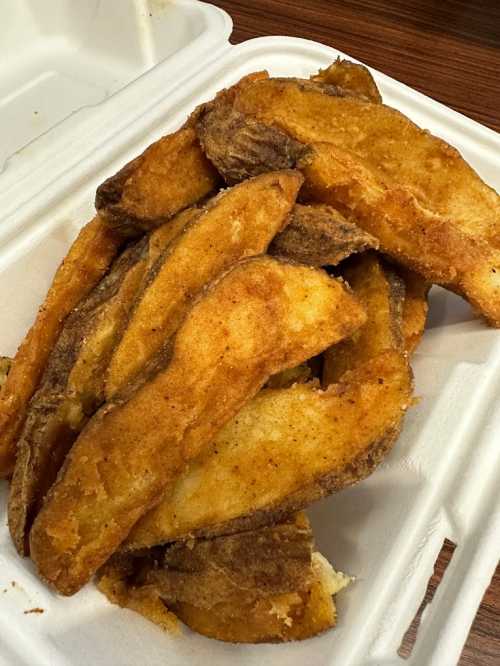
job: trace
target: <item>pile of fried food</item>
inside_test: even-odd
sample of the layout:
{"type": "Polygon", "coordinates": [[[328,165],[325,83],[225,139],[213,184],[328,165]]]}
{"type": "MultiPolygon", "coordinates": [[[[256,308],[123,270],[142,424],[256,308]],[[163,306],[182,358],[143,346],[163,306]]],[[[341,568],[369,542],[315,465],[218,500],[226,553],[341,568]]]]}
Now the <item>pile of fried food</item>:
{"type": "Polygon", "coordinates": [[[266,72],[251,74],[196,109],[180,130],[157,141],[97,189],[95,218],[82,229],[57,273],[36,319],[11,364],[3,360],[0,405],[0,475],[11,479],[8,513],[10,533],[19,554],[32,557],[41,578],[62,594],[73,595],[96,574],[99,588],[115,603],[136,610],[164,627],[172,628],[177,618],[204,635],[235,642],[280,641],[310,637],[336,624],[333,595],[348,583],[315,549],[310,524],[302,510],[313,502],[365,478],[392,449],[413,396],[409,360],[424,331],[429,286],[435,282],[462,295],[493,327],[500,324],[500,210],[498,194],[486,186],[455,150],[383,103],[374,81],[366,68],[340,59],[310,79],[270,78],[266,72]]]}

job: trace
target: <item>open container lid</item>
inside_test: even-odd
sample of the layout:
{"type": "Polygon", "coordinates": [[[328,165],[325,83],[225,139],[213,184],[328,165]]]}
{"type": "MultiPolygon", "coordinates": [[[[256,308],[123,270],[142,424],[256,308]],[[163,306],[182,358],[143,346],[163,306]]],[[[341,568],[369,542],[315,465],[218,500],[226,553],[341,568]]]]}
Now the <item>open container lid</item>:
{"type": "MultiPolygon", "coordinates": [[[[468,306],[454,295],[434,287],[428,329],[413,361],[419,403],[407,415],[404,431],[393,452],[368,480],[317,504],[310,511],[319,549],[340,569],[356,576],[357,581],[338,597],[339,623],[337,628],[309,641],[282,645],[231,646],[187,632],[180,638],[170,636],[136,614],[110,605],[92,584],[71,599],[56,596],[37,579],[30,561],[19,559],[9,539],[5,514],[6,483],[0,482],[0,666],[135,665],[203,666],[210,661],[218,665],[314,665],[402,664],[396,650],[422,599],[435,560],[445,537],[458,544],[451,562],[421,625],[409,664],[445,666],[455,663],[500,554],[500,490],[496,477],[500,460],[498,399],[500,382],[500,335],[474,318],[468,306]],[[43,614],[23,614],[34,606],[45,609],[43,614]]],[[[0,125],[3,129],[0,183],[0,281],[0,353],[12,355],[33,318],[57,266],[80,227],[92,216],[95,187],[160,136],[176,129],[195,106],[253,70],[268,69],[272,75],[307,76],[343,53],[314,42],[283,37],[261,38],[232,47],[228,41],[232,21],[220,9],[190,0],[79,2],[60,0],[48,4],[25,0],[10,6],[0,30],[4,87],[0,88],[0,125]]],[[[498,166],[500,139],[495,133],[379,73],[373,72],[385,101],[458,148],[486,182],[500,190],[498,166]]]]}

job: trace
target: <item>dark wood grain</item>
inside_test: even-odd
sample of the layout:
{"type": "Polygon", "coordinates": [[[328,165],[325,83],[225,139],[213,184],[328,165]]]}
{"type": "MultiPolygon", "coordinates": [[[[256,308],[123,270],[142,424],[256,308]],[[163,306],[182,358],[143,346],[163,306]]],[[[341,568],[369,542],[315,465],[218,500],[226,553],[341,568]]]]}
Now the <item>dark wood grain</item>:
{"type": "MultiPolygon", "coordinates": [[[[233,44],[258,36],[282,34],[307,38],[328,44],[351,55],[468,116],[496,130],[500,131],[500,2],[496,0],[343,0],[213,0],[215,4],[229,12],[234,20],[233,44]]],[[[500,666],[500,571],[499,567],[484,597],[461,657],[460,666],[500,666]]],[[[426,594],[427,603],[431,599],[451,556],[452,544],[444,545],[426,594]]],[[[401,654],[408,655],[418,627],[418,617],[402,643],[401,654]]]]}

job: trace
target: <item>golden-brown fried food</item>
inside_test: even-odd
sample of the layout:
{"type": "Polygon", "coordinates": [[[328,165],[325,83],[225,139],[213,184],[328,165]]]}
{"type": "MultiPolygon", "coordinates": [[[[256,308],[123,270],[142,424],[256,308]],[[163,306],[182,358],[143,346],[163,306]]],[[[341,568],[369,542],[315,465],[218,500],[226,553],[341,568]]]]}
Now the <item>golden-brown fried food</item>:
{"type": "Polygon", "coordinates": [[[329,67],[323,70],[319,70],[318,74],[311,76],[311,81],[337,86],[342,92],[343,96],[352,96],[375,103],[382,103],[382,98],[374,80],[370,72],[365,66],[338,58],[329,67]]]}
{"type": "Polygon", "coordinates": [[[293,210],[289,222],[284,230],[275,237],[269,249],[269,253],[313,266],[334,266],[344,259],[352,254],[364,251],[371,248],[378,248],[378,241],[355,224],[347,220],[341,213],[330,206],[318,204],[305,206],[297,204],[293,210]]]}
{"type": "Polygon", "coordinates": [[[150,562],[136,574],[136,583],[153,585],[159,589],[162,598],[169,604],[185,602],[204,608],[210,608],[221,602],[237,604],[243,594],[249,602],[265,597],[288,593],[302,589],[310,584],[312,576],[311,560],[313,545],[313,537],[309,522],[303,513],[277,524],[233,535],[174,544],[164,549],[157,566],[150,562]]]}
{"type": "Polygon", "coordinates": [[[163,137],[148,147],[141,155],[130,162],[115,175],[109,178],[96,190],[96,208],[110,226],[119,228],[122,234],[136,235],[154,228],[172,217],[181,210],[194,204],[215,190],[219,181],[219,176],[202,151],[193,128],[185,127],[172,134],[163,137]]]}
{"type": "Polygon", "coordinates": [[[405,293],[404,281],[375,253],[367,253],[358,257],[354,257],[342,271],[342,276],[348,283],[357,297],[363,304],[367,313],[367,321],[351,338],[343,341],[324,352],[323,383],[326,386],[339,380],[346,371],[360,367],[369,360],[388,350],[403,352],[403,312],[405,293]]]}
{"type": "Polygon", "coordinates": [[[49,493],[31,531],[30,551],[41,576],[63,594],[75,593],[117,548],[140,517],[156,504],[183,470],[187,462],[202,453],[225,424],[259,390],[272,374],[297,365],[353,332],[365,319],[364,310],[343,285],[320,270],[286,263],[267,256],[241,261],[213,283],[195,304],[177,333],[171,349],[159,356],[147,382],[118,403],[105,405],[89,422],[68,455],[58,480],[49,493]]]}
{"type": "Polygon", "coordinates": [[[158,589],[150,585],[138,585],[134,583],[138,561],[142,565],[144,560],[154,562],[152,551],[145,554],[144,558],[135,558],[128,556],[115,555],[104,565],[98,573],[97,582],[97,587],[107,598],[111,603],[138,613],[168,632],[175,634],[179,633],[179,623],[177,618],[167,607],[160,597],[158,589]]]}
{"type": "Polygon", "coordinates": [[[10,532],[19,554],[28,555],[27,534],[47,492],[54,481],[66,455],[87,420],[104,401],[104,373],[114,348],[126,323],[129,309],[145,272],[147,244],[145,239],[121,255],[100,283],[67,318],[58,340],[50,356],[40,385],[29,404],[25,423],[19,439],[16,463],[10,489],[8,517],[10,532]]]}
{"type": "Polygon", "coordinates": [[[316,384],[297,384],[287,389],[264,389],[237,414],[219,433],[204,456],[193,462],[175,484],[174,491],[134,527],[125,545],[129,549],[143,548],[194,535],[212,535],[252,528],[280,518],[288,512],[304,507],[323,496],[343,488],[366,477],[389,451],[399,432],[403,416],[411,400],[412,380],[407,361],[400,352],[387,352],[368,362],[362,367],[343,376],[342,382],[321,391],[316,384]]]}
{"type": "MultiPolygon", "coordinates": [[[[318,572],[318,580],[313,582],[310,588],[300,593],[292,593],[259,600],[251,605],[242,603],[235,605],[221,603],[210,609],[201,608],[184,602],[174,605],[176,616],[194,631],[210,638],[233,643],[249,643],[282,642],[311,638],[335,626],[336,622],[336,610],[331,591],[338,588],[327,585],[329,570],[323,574],[318,572]]],[[[324,561],[318,559],[316,567],[324,566],[324,561]]]]}
{"type": "Polygon", "coordinates": [[[205,153],[229,185],[269,171],[294,168],[297,163],[309,153],[309,149],[278,129],[258,122],[234,109],[234,90],[231,95],[220,95],[200,113],[196,122],[196,131],[205,153]]]}
{"type": "Polygon", "coordinates": [[[0,388],[5,384],[12,362],[12,358],[0,356],[0,388]]]}
{"type": "Polygon", "coordinates": [[[126,331],[111,360],[106,383],[106,393],[109,400],[123,388],[159,350],[177,329],[192,301],[200,289],[233,263],[243,258],[264,253],[272,239],[285,225],[302,182],[301,174],[295,170],[265,174],[244,182],[220,194],[188,219],[189,224],[168,247],[158,262],[154,265],[132,313],[126,331]]]}
{"type": "MultiPolygon", "coordinates": [[[[257,81],[268,80],[268,76],[260,73],[246,77],[235,86],[218,94],[214,100],[200,108],[193,115],[192,122],[204,151],[228,184],[233,184],[268,171],[293,168],[307,157],[310,152],[309,148],[275,126],[259,122],[254,118],[237,110],[234,105],[238,93],[245,87],[257,81]]],[[[312,89],[328,94],[352,96],[377,102],[381,101],[380,95],[371,74],[365,67],[339,59],[326,70],[321,71],[309,81],[297,79],[287,79],[306,89],[312,89]]]]}
{"type": "Polygon", "coordinates": [[[146,552],[146,556],[113,558],[103,569],[99,584],[101,590],[116,604],[113,588],[122,590],[122,606],[124,585],[128,595],[125,600],[134,602],[148,593],[162,599],[186,624],[202,634],[230,642],[254,642],[291,640],[316,634],[335,624],[335,608],[332,596],[349,582],[349,577],[335,572],[321,554],[313,552],[313,539],[309,522],[304,514],[297,514],[279,524],[234,535],[205,540],[199,540],[146,552]]]}
{"type": "Polygon", "coordinates": [[[121,241],[117,234],[112,231],[101,217],[97,216],[81,230],[55,275],[52,284],[32,326],[21,344],[13,361],[9,375],[0,393],[0,478],[12,475],[15,459],[17,439],[24,422],[27,406],[38,385],[53,347],[57,340],[66,317],[73,309],[94,287],[108,269],[119,249],[121,241]]]}
{"type": "Polygon", "coordinates": [[[500,200],[497,194],[483,182],[453,147],[419,128],[399,112],[382,104],[374,104],[351,97],[334,96],[330,91],[303,85],[295,80],[270,79],[256,82],[240,90],[235,98],[235,110],[282,131],[301,143],[311,145],[315,151],[312,162],[305,167],[306,192],[312,200],[331,204],[351,213],[358,224],[378,238],[382,249],[401,263],[423,275],[427,280],[436,282],[463,294],[492,325],[500,325],[500,200]]]}
{"type": "Polygon", "coordinates": [[[428,310],[428,302],[427,298],[431,285],[423,278],[418,274],[408,269],[399,266],[396,270],[398,274],[403,280],[405,285],[405,296],[403,306],[402,330],[405,350],[411,355],[416,349],[424,333],[428,310]]]}
{"type": "Polygon", "coordinates": [[[171,220],[160,226],[151,233],[149,237],[149,242],[147,262],[147,271],[145,277],[147,279],[151,271],[160,257],[171,244],[184,230],[189,223],[198,216],[199,211],[197,207],[192,207],[185,210],[178,214],[171,220]]]}
{"type": "Polygon", "coordinates": [[[266,385],[267,388],[287,388],[296,383],[303,383],[309,380],[312,374],[311,369],[307,363],[303,363],[298,366],[284,370],[278,374],[271,376],[266,385]]]}

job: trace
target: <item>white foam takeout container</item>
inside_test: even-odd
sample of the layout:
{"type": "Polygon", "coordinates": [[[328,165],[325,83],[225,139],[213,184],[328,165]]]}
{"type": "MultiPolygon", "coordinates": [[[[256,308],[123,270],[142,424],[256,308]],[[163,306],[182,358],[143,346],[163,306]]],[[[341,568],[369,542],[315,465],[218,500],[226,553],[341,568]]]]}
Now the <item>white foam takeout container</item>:
{"type": "MultiPolygon", "coordinates": [[[[424,615],[409,664],[444,666],[455,664],[500,554],[500,487],[498,483],[500,412],[495,409],[500,391],[500,335],[474,318],[468,306],[458,297],[434,287],[428,329],[413,361],[419,404],[409,411],[403,434],[387,461],[366,481],[317,504],[310,511],[319,549],[340,569],[358,577],[355,583],[338,596],[338,628],[311,640],[286,645],[234,646],[213,641],[186,631],[181,638],[172,637],[134,613],[112,606],[91,584],[73,598],[60,598],[38,581],[31,563],[17,557],[6,530],[6,482],[0,482],[0,666],[131,665],[258,665],[403,664],[396,650],[422,599],[437,555],[446,537],[458,546],[431,605],[424,615]],[[44,609],[44,614],[24,614],[36,606],[44,609]]],[[[254,39],[237,46],[230,46],[231,19],[217,8],[190,0],[159,1],[35,0],[4,3],[0,37],[0,354],[12,355],[34,317],[56,267],[81,226],[92,217],[96,186],[160,136],[177,128],[194,106],[249,72],[266,68],[272,74],[305,76],[331,62],[340,52],[315,42],[284,37],[254,39]]],[[[500,190],[500,139],[494,132],[377,72],[373,72],[385,101],[458,148],[487,183],[500,190]]]]}

